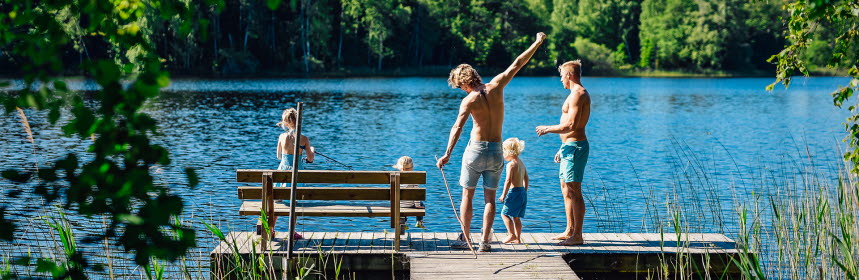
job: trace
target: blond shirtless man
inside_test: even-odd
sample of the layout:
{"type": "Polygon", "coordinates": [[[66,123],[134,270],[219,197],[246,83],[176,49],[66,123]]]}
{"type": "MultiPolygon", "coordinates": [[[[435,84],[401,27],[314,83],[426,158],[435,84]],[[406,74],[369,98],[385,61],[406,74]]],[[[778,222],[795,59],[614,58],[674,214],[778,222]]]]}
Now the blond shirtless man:
{"type": "Polygon", "coordinates": [[[589,155],[589,144],[586,137],[585,128],[589,120],[591,100],[588,91],[581,85],[581,64],[579,60],[565,62],[559,69],[562,83],[565,89],[569,89],[570,93],[563,104],[560,124],[549,126],[539,126],[535,129],[538,137],[549,133],[559,133],[562,144],[555,156],[555,162],[560,163],[560,183],[564,200],[567,223],[565,231],[553,239],[563,240],[557,244],[564,246],[578,245],[583,244],[582,230],[585,207],[581,189],[581,183],[583,178],[585,166],[589,155]]]}
{"type": "Polygon", "coordinates": [[[464,188],[460,208],[464,235],[451,246],[455,248],[465,249],[467,246],[463,239],[470,235],[470,227],[473,214],[472,202],[479,178],[483,177],[484,197],[484,209],[482,237],[479,247],[480,251],[490,251],[491,231],[495,216],[495,202],[496,192],[504,164],[502,152],[502,127],[504,115],[504,99],[503,90],[520,69],[524,67],[547,36],[541,32],[537,34],[535,42],[524,52],[503,72],[494,77],[489,83],[484,84],[476,70],[467,64],[461,64],[451,71],[448,82],[450,86],[465,91],[468,95],[462,99],[458,115],[450,133],[445,154],[436,163],[440,169],[448,162],[465,124],[470,116],[474,122],[468,145],[463,155],[460,179],[460,185],[464,188]]]}

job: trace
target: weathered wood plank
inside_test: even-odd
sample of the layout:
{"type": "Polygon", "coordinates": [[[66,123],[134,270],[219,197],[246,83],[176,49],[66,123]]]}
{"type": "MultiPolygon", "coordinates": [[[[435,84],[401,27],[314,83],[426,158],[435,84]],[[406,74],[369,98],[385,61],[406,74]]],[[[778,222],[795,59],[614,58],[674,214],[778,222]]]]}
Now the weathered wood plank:
{"type": "Polygon", "coordinates": [[[443,279],[579,279],[560,256],[550,256],[538,254],[482,254],[477,258],[473,258],[470,254],[453,255],[449,254],[420,256],[412,258],[410,268],[411,272],[410,279],[428,279],[432,280],[443,279]]]}
{"type": "MultiPolygon", "coordinates": [[[[307,203],[295,209],[296,216],[323,216],[346,217],[391,217],[391,208],[386,206],[369,205],[365,206],[359,205],[320,205],[307,203]]],[[[258,201],[244,201],[239,210],[239,215],[259,216],[262,203],[258,201]]],[[[401,216],[425,216],[427,210],[416,208],[403,208],[400,213],[401,216]]],[[[273,216],[289,216],[289,207],[282,203],[274,203],[273,216]]]]}
{"type": "Polygon", "coordinates": [[[527,246],[528,250],[536,253],[542,251],[541,245],[539,241],[533,236],[533,233],[523,232],[522,235],[522,242],[527,246]]]}
{"type": "MultiPolygon", "coordinates": [[[[335,184],[390,184],[390,174],[397,173],[401,174],[400,184],[426,184],[426,171],[352,171],[330,170],[298,170],[298,183],[335,184]]],[[[261,175],[265,172],[271,172],[273,176],[273,183],[291,183],[291,170],[271,170],[249,169],[241,169],[236,171],[236,181],[247,183],[261,183],[261,175]]]]}
{"type": "Polygon", "coordinates": [[[339,233],[338,240],[334,243],[335,248],[334,252],[337,253],[346,253],[350,251],[350,242],[352,242],[352,232],[346,232],[342,233],[339,233]]]}
{"type": "MultiPolygon", "coordinates": [[[[379,187],[300,187],[296,194],[296,200],[390,200],[390,192],[389,188],[379,187]]],[[[237,187],[238,199],[262,199],[262,187],[250,186],[237,187]]],[[[426,200],[426,188],[405,188],[400,190],[401,200],[426,200]]],[[[291,192],[291,188],[275,187],[273,196],[275,200],[288,200],[291,192]]]]}

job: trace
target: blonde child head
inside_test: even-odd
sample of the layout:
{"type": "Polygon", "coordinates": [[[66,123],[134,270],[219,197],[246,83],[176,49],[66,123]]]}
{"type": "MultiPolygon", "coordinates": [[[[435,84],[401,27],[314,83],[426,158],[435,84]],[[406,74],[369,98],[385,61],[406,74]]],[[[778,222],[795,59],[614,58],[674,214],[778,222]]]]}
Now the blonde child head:
{"type": "Polygon", "coordinates": [[[294,128],[297,120],[297,110],[294,108],[288,108],[283,111],[282,116],[282,121],[277,123],[277,125],[286,130],[286,129],[290,129],[294,128]]]}
{"type": "Polygon", "coordinates": [[[517,156],[521,154],[525,147],[525,142],[516,138],[509,138],[504,141],[502,146],[503,150],[504,157],[511,156],[517,156]]]}
{"type": "Polygon", "coordinates": [[[412,158],[408,156],[403,156],[398,159],[396,164],[391,167],[393,167],[399,170],[404,171],[409,171],[413,170],[414,167],[412,158]]]}

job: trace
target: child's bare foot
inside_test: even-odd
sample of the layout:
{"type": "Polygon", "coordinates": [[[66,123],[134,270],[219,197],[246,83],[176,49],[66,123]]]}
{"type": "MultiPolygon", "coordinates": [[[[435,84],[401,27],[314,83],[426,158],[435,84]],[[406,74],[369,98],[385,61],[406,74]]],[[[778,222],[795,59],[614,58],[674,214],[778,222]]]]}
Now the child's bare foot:
{"type": "Polygon", "coordinates": [[[557,244],[557,245],[562,246],[569,246],[580,245],[584,244],[584,240],[581,238],[574,238],[570,237],[558,243],[557,244]]]}
{"type": "Polygon", "coordinates": [[[565,231],[565,232],[562,233],[552,238],[552,240],[564,240],[568,239],[573,236],[572,235],[571,233],[565,231]]]}
{"type": "Polygon", "coordinates": [[[512,243],[514,241],[519,241],[519,240],[516,236],[512,235],[508,235],[508,238],[503,241],[503,243],[508,244],[512,243]]]}

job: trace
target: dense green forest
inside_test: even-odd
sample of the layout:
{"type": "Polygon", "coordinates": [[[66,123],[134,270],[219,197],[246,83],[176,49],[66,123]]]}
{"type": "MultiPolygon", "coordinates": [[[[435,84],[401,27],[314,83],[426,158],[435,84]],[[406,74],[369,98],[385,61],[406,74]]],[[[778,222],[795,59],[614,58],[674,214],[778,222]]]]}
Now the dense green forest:
{"type": "MultiPolygon", "coordinates": [[[[536,32],[548,33],[547,43],[535,56],[526,72],[532,74],[554,74],[556,66],[564,61],[579,58],[585,61],[587,74],[613,75],[632,72],[667,71],[702,73],[772,74],[775,67],[766,60],[786,46],[783,1],[714,0],[710,1],[675,0],[311,0],[268,1],[272,9],[259,0],[228,0],[221,3],[199,0],[189,0],[194,19],[177,16],[164,24],[148,25],[146,20],[128,32],[143,32],[152,42],[167,68],[173,75],[224,76],[260,74],[277,75],[346,75],[350,74],[431,75],[446,74],[450,67],[464,62],[487,69],[504,67],[533,41],[536,32]]],[[[64,10],[55,11],[55,16],[76,39],[64,49],[64,75],[81,74],[80,62],[95,58],[114,57],[109,44],[97,33],[88,34],[80,28],[88,19],[64,10]]],[[[821,27],[805,56],[812,67],[825,65],[829,60],[833,35],[821,27]]],[[[0,55],[0,74],[16,75],[21,67],[5,49],[0,55]]],[[[157,17],[157,7],[149,7],[141,17],[157,17]]],[[[128,0],[133,4],[147,1],[128,0]]]]}

